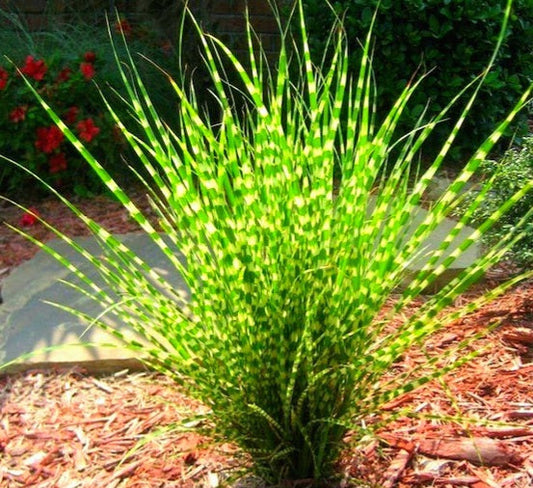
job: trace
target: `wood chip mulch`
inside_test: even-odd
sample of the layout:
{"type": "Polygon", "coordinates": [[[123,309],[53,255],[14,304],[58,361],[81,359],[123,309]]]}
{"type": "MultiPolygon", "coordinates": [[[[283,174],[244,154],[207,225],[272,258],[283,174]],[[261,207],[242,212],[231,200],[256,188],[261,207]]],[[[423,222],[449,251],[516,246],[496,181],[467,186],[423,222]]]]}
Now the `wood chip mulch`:
{"type": "Polygon", "coordinates": [[[6,377],[1,380],[0,408],[2,413],[0,423],[0,487],[50,487],[60,488],[91,487],[196,487],[207,481],[217,479],[222,467],[232,466],[229,458],[220,447],[215,448],[209,440],[191,432],[181,422],[202,412],[202,407],[181,395],[171,382],[162,376],[151,373],[129,374],[125,371],[101,378],[90,377],[79,370],[65,371],[33,371],[6,377]],[[176,423],[183,428],[158,436],[134,452],[130,452],[145,435],[176,423]]]}
{"type": "MultiPolygon", "coordinates": [[[[392,422],[378,432],[378,439],[366,447],[348,454],[344,462],[346,469],[353,477],[372,482],[371,486],[386,488],[406,488],[430,486],[488,488],[524,488],[533,486],[533,282],[524,283],[480,311],[457,322],[430,338],[426,351],[441,355],[458,343],[498,322],[497,328],[469,347],[481,351],[478,357],[441,379],[393,401],[385,410],[408,408],[417,414],[412,418],[404,417],[392,422]]],[[[412,351],[398,366],[397,372],[425,363],[426,357],[422,352],[412,351]]]]}
{"type": "MultiPolygon", "coordinates": [[[[151,487],[215,488],[239,465],[229,445],[220,446],[186,429],[183,422],[206,409],[182,395],[171,381],[159,374],[120,372],[100,378],[75,369],[67,371],[30,371],[0,378],[0,487],[83,488],[151,487]],[[181,429],[162,434],[158,431],[170,425],[181,425],[181,429]],[[142,437],[158,433],[130,453],[142,437]]],[[[533,481],[533,282],[523,283],[480,311],[453,324],[431,338],[425,351],[442,355],[456,344],[495,323],[498,327],[471,346],[482,350],[477,358],[444,378],[396,400],[385,409],[410,407],[417,415],[400,417],[378,431],[377,437],[361,447],[347,449],[338,468],[353,480],[345,486],[380,488],[455,487],[474,488],[532,488],[533,481]]],[[[118,204],[101,197],[78,201],[82,209],[109,229],[118,233],[138,230],[118,204]]],[[[0,224],[0,276],[36,253],[36,248],[0,224]]],[[[84,235],[87,231],[54,200],[45,200],[33,204],[43,217],[71,235],[84,235]]],[[[412,351],[398,366],[396,373],[425,361],[424,351],[412,351]]],[[[21,210],[0,205],[0,219],[17,225],[22,217],[21,210]]],[[[40,224],[27,228],[32,235],[45,240],[54,236],[40,224]]],[[[141,207],[149,208],[140,190],[134,196],[141,207]]]]}

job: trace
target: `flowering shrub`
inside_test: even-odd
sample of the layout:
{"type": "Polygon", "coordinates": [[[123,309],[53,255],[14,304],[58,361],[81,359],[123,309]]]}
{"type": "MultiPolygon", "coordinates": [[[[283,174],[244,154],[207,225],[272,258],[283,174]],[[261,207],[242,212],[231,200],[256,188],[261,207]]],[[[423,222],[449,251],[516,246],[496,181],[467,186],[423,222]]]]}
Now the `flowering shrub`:
{"type": "MultiPolygon", "coordinates": [[[[46,59],[29,55],[20,63],[10,64],[6,63],[0,67],[0,152],[22,162],[28,169],[37,174],[46,182],[65,191],[72,190],[79,194],[87,194],[101,189],[101,183],[91,174],[85,170],[80,156],[37,102],[29,87],[25,83],[22,74],[76,133],[89,149],[97,153],[110,166],[117,162],[120,155],[121,139],[114,127],[110,116],[103,110],[100,95],[92,82],[98,75],[98,57],[94,51],[87,51],[76,59],[71,57],[69,63],[56,52],[46,59]]],[[[26,192],[30,184],[34,193],[35,183],[33,178],[15,171],[7,165],[2,165],[0,172],[0,193],[17,194],[26,192]]]]}

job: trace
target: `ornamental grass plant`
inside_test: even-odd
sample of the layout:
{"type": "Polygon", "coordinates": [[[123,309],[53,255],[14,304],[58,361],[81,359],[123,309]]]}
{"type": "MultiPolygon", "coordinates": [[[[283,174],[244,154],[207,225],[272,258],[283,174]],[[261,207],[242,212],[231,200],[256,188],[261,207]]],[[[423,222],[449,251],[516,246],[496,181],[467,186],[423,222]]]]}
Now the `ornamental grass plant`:
{"type": "Polygon", "coordinates": [[[530,95],[525,93],[505,120],[482,145],[419,223],[412,219],[427,187],[455,141],[488,68],[434,119],[399,138],[395,126],[420,81],[409,82],[381,125],[373,125],[374,90],[371,65],[372,34],[362,43],[359,73],[349,74],[342,22],[338,20],[330,33],[331,57],[320,67],[312,63],[301,1],[292,13],[299,23],[299,37],[294,40],[280,22],[281,47],[275,67],[268,65],[260,43],[247,21],[248,59],[242,62],[219,40],[197,27],[220,116],[215,120],[203,110],[192,82],[168,78],[177,98],[179,125],[173,129],[159,117],[131,56],[117,60],[127,94],[123,99],[142,136],[106,105],[150,177],[139,176],[158,216],[160,229],[152,225],[58,115],[48,108],[50,116],[186,283],[189,293],[181,293],[161,274],[59,194],[55,193],[88,227],[102,247],[98,257],[87,252],[67,236],[55,231],[97,269],[106,286],[89,280],[82,271],[45,244],[39,243],[82,281],[78,291],[107,307],[104,314],[95,317],[58,305],[120,338],[122,333],[108,324],[111,317],[126,323],[143,338],[139,341],[125,339],[125,345],[152,367],[172,377],[188,394],[208,405],[213,438],[234,443],[250,456],[255,473],[269,483],[308,481],[318,486],[335,480],[335,466],[348,431],[360,442],[378,425],[368,421],[384,404],[461,365],[476,353],[453,351],[437,358],[427,350],[427,363],[395,376],[390,374],[399,358],[453,320],[476,309],[527,275],[517,277],[452,313],[445,308],[498,261],[520,233],[509,234],[410,314],[406,308],[431,285],[533,185],[530,180],[464,239],[456,240],[490,189],[490,180],[437,248],[426,246],[433,232],[459,204],[461,191],[530,95]],[[417,151],[463,93],[471,94],[440,152],[428,169],[417,175],[417,151]],[[238,76],[239,86],[226,82],[238,76]],[[394,307],[384,307],[394,296],[394,307]]]}

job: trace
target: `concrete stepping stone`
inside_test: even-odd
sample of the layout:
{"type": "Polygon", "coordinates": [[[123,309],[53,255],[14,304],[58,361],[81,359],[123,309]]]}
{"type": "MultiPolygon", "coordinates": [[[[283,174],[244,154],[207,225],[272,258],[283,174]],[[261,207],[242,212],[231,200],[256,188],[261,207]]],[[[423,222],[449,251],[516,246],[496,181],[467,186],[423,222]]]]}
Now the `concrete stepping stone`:
{"type": "MultiPolygon", "coordinates": [[[[93,372],[109,372],[121,369],[138,369],[143,367],[141,362],[132,356],[131,352],[121,347],[120,341],[96,326],[88,328],[88,324],[67,312],[44,302],[48,301],[68,305],[96,316],[104,310],[101,306],[60,281],[64,280],[75,283],[81,283],[78,279],[46,252],[40,250],[34,257],[17,268],[5,279],[2,289],[4,302],[0,307],[0,365],[29,353],[36,353],[21,362],[8,367],[7,371],[26,370],[32,368],[82,366],[93,372]],[[70,346],[81,342],[92,344],[113,344],[119,347],[85,346],[70,346]],[[39,351],[44,348],[55,348],[47,351],[39,351]]],[[[147,235],[134,233],[118,236],[121,241],[160,273],[177,288],[186,290],[186,285],[177,273],[170,273],[171,266],[167,259],[147,235]]],[[[63,241],[55,240],[47,244],[76,264],[89,277],[98,283],[103,284],[95,268],[63,241]]],[[[97,256],[102,251],[93,237],[76,238],[79,244],[97,256]]],[[[123,325],[114,324],[129,338],[137,336],[123,325]]]]}

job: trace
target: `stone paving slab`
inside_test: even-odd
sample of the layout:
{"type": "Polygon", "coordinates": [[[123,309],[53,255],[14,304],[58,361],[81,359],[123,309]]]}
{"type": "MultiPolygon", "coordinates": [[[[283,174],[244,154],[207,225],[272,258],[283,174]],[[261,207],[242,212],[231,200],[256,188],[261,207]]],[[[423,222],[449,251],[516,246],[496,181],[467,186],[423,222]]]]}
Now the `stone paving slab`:
{"type": "MultiPolygon", "coordinates": [[[[68,344],[114,342],[107,333],[96,327],[90,328],[73,315],[42,302],[49,301],[71,305],[94,316],[102,310],[92,301],[57,280],[76,281],[71,273],[45,252],[39,251],[34,258],[15,269],[5,280],[3,286],[4,303],[0,307],[0,365],[21,356],[45,348],[68,344]]],[[[50,351],[37,353],[3,371],[23,370],[38,367],[68,366],[79,365],[93,372],[107,372],[125,368],[136,369],[142,367],[142,363],[132,356],[131,352],[123,349],[93,346],[94,347],[60,347],[50,351]]],[[[176,287],[186,292],[186,287],[182,279],[175,273],[167,259],[145,234],[127,234],[119,237],[124,243],[159,271],[176,287]]],[[[435,285],[436,289],[452,278],[479,255],[479,246],[473,245],[435,285]]],[[[53,241],[50,246],[78,264],[93,279],[98,280],[95,270],[88,262],[84,262],[65,242],[53,241]]],[[[453,221],[446,221],[436,229],[428,243],[429,247],[435,248],[451,230],[453,221]]],[[[100,250],[93,237],[76,239],[84,247],[97,255],[100,250]]],[[[421,210],[413,216],[413,227],[426,216],[425,210],[421,210]]],[[[457,238],[455,247],[473,230],[465,229],[457,238]]],[[[116,324],[123,333],[129,333],[123,324],[116,324]]],[[[414,268],[424,264],[422,258],[414,268]]]]}
{"type": "MultiPolygon", "coordinates": [[[[0,365],[32,352],[37,352],[20,363],[9,367],[8,371],[24,370],[28,368],[78,365],[94,371],[112,371],[125,368],[137,369],[142,367],[142,363],[133,357],[131,352],[120,347],[120,341],[98,327],[89,327],[78,318],[44,301],[66,304],[94,316],[104,310],[99,305],[58,280],[80,283],[78,279],[46,252],[40,250],[34,258],[15,269],[5,280],[2,289],[4,302],[0,307],[0,365]],[[91,344],[109,343],[119,347],[88,346],[80,347],[60,347],[53,350],[38,352],[44,348],[80,343],[91,344]]],[[[177,287],[186,291],[186,286],[177,273],[170,273],[171,265],[146,234],[128,234],[117,237],[177,287]]],[[[94,281],[102,283],[94,267],[64,242],[57,240],[48,244],[74,263],[94,281]]],[[[76,239],[84,248],[98,256],[100,248],[92,236],[76,239]]],[[[129,337],[137,336],[122,324],[109,321],[129,337]]]]}

